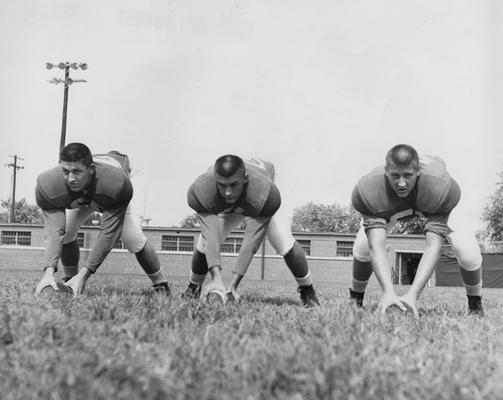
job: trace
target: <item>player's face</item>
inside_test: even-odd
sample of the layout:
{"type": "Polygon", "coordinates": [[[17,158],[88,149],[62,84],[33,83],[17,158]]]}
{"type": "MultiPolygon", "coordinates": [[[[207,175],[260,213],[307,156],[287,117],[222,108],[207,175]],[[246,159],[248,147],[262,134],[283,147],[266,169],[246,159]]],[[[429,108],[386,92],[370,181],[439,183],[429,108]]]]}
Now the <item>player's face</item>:
{"type": "Polygon", "coordinates": [[[398,166],[391,162],[386,171],[386,175],[389,182],[393,190],[398,197],[402,198],[406,198],[415,186],[417,179],[419,175],[419,170],[416,170],[413,165],[402,167],[398,166]]]}
{"type": "Polygon", "coordinates": [[[88,187],[92,180],[94,172],[94,166],[92,165],[88,167],[84,165],[82,161],[75,162],[71,162],[61,161],[60,164],[66,183],[70,190],[74,192],[78,192],[88,187]]]}
{"type": "Polygon", "coordinates": [[[247,181],[247,177],[239,173],[238,173],[228,178],[226,178],[216,175],[217,186],[218,190],[221,196],[223,197],[227,204],[234,204],[239,198],[243,192],[245,185],[247,181]]]}

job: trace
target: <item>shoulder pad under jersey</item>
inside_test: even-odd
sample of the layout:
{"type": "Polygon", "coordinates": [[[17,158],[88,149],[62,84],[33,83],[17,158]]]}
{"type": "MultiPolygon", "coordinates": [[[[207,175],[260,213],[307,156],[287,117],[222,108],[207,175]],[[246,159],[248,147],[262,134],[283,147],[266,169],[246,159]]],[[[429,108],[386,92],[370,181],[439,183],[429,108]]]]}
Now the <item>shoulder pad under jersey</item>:
{"type": "Polygon", "coordinates": [[[270,162],[254,158],[249,159],[242,160],[244,161],[246,170],[248,175],[253,174],[257,176],[262,175],[274,182],[275,176],[275,170],[274,165],[270,162]]]}
{"type": "Polygon", "coordinates": [[[222,211],[218,209],[219,204],[217,187],[213,172],[208,170],[207,172],[199,176],[189,189],[188,196],[188,200],[189,206],[197,212],[202,212],[217,213],[222,211]]]}
{"type": "Polygon", "coordinates": [[[36,191],[36,202],[43,210],[62,209],[69,207],[72,202],[72,195],[66,184],[61,168],[59,166],[51,169],[40,174],[37,179],[36,191]]]}
{"type": "Polygon", "coordinates": [[[417,182],[417,194],[416,201],[418,210],[427,214],[431,214],[448,213],[456,206],[460,198],[460,190],[458,185],[445,169],[445,163],[440,159],[433,158],[428,163],[421,162],[420,167],[421,172],[417,182]]]}
{"type": "Polygon", "coordinates": [[[387,191],[386,179],[384,167],[381,166],[376,168],[370,173],[361,178],[353,190],[352,197],[352,204],[354,208],[362,214],[367,215],[375,215],[392,210],[394,206],[387,191]]]}
{"type": "Polygon", "coordinates": [[[93,201],[102,208],[105,209],[115,208],[127,205],[131,199],[133,194],[133,190],[132,185],[129,179],[121,169],[105,164],[96,164],[95,173],[95,187],[93,201]]]}

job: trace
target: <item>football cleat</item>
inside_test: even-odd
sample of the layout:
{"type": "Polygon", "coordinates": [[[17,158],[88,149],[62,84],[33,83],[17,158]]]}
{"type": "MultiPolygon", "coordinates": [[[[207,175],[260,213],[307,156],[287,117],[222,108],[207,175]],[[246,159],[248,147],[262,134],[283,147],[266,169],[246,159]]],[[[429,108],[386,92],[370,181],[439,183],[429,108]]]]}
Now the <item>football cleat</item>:
{"type": "Polygon", "coordinates": [[[353,291],[351,288],[349,289],[351,302],[360,308],[363,308],[363,304],[364,292],[357,292],[353,291]]]}
{"type": "Polygon", "coordinates": [[[201,291],[201,286],[189,282],[187,289],[182,293],[181,297],[184,299],[195,299],[199,298],[201,291]]]}
{"type": "Polygon", "coordinates": [[[299,292],[302,303],[304,307],[310,308],[318,306],[320,306],[320,304],[317,298],[313,285],[307,285],[303,286],[299,286],[297,290],[299,292]]]}
{"type": "Polygon", "coordinates": [[[473,296],[467,295],[468,301],[469,314],[471,315],[478,316],[482,317],[486,315],[483,309],[481,298],[481,296],[473,296]]]}
{"type": "Polygon", "coordinates": [[[160,282],[162,283],[154,284],[153,286],[154,292],[158,294],[164,294],[167,296],[171,295],[170,294],[170,288],[168,282],[160,282]]]}

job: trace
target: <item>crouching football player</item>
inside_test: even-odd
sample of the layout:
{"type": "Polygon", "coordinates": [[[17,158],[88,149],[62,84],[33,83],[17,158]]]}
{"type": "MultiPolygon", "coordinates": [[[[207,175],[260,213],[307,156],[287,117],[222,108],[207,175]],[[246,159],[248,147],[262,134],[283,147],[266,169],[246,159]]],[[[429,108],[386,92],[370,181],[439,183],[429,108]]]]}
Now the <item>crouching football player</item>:
{"type": "Polygon", "coordinates": [[[360,179],[352,193],[352,205],[363,215],[363,225],[357,235],[353,249],[353,282],[350,296],[358,306],[362,306],[365,289],[372,273],[374,271],[383,291],[379,306],[380,313],[385,313],[388,307],[395,305],[405,311],[404,305],[408,305],[417,317],[416,304],[439,259],[442,245],[445,237],[449,241],[459,263],[461,276],[467,293],[469,313],[484,316],[481,298],[482,279],[481,270],[482,259],[479,247],[473,233],[466,230],[464,225],[458,225],[455,218],[450,221],[450,216],[460,199],[460,188],[447,172],[443,161],[436,157],[425,157],[420,160],[415,149],[408,145],[400,144],[392,148],[387,154],[384,167],[379,167],[360,179]],[[391,273],[386,255],[385,244],[388,229],[396,222],[398,215],[404,217],[408,215],[420,215],[426,218],[425,231],[426,241],[425,248],[412,284],[409,290],[404,296],[398,297],[395,293],[391,278],[391,273]]]}
{"type": "Polygon", "coordinates": [[[189,286],[182,296],[187,297],[203,296],[214,288],[226,292],[221,275],[221,267],[220,246],[229,234],[244,218],[249,217],[242,245],[233,270],[233,276],[228,292],[234,299],[238,298],[237,288],[258,248],[266,234],[273,247],[283,257],[299,286],[298,290],[303,306],[310,307],[319,305],[304,251],[294,239],[290,231],[288,220],[282,220],[278,212],[281,204],[280,192],[274,182],[274,167],[271,163],[257,160],[243,161],[240,157],[233,155],[224,155],[216,160],[214,167],[198,177],[188,190],[188,205],[199,214],[201,222],[201,231],[193,257],[189,286]],[[205,293],[200,293],[202,285],[208,272],[211,280],[205,286],[205,293]]]}
{"type": "Polygon", "coordinates": [[[91,274],[95,273],[120,237],[127,249],[135,255],[142,268],[151,280],[155,291],[169,294],[170,289],[160,265],[159,259],[153,247],[147,240],[141,228],[140,219],[132,212],[130,204],[133,194],[133,188],[129,176],[130,170],[128,156],[115,152],[93,156],[86,145],[79,143],[70,143],[61,150],[59,165],[39,175],[36,188],[36,200],[43,212],[45,232],[47,237],[46,256],[44,267],[45,272],[35,291],[37,296],[46,286],[58,290],[54,276],[60,259],[63,266],[63,279],[76,295],[81,294],[91,274]],[[95,211],[102,213],[101,227],[93,249],[84,267],[78,270],[79,256],[79,248],[77,242],[77,234],[81,224],[95,211]]]}

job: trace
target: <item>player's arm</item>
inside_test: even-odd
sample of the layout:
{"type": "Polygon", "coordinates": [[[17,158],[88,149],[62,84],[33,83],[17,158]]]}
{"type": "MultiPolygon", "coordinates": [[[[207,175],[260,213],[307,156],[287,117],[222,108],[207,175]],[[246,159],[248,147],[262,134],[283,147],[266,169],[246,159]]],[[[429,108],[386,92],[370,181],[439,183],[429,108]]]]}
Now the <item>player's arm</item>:
{"type": "Polygon", "coordinates": [[[81,294],[89,277],[97,270],[120,237],[121,234],[127,207],[127,204],[118,208],[104,211],[102,215],[101,228],[98,235],[93,249],[85,266],[71,279],[64,284],[73,290],[74,296],[81,294]]]}
{"type": "Polygon", "coordinates": [[[391,277],[391,268],[388,262],[385,249],[386,231],[385,227],[373,228],[367,230],[367,235],[370,249],[371,261],[371,265],[383,291],[383,294],[379,304],[379,313],[383,315],[390,306],[395,305],[405,311],[404,307],[400,302],[394,290],[394,289],[391,277]]]}
{"type": "Polygon", "coordinates": [[[46,246],[44,268],[44,274],[41,280],[36,287],[35,294],[38,295],[46,287],[51,286],[54,290],[58,290],[54,277],[56,271],[62,248],[62,243],[65,233],[66,214],[64,209],[46,210],[42,209],[45,233],[47,237],[46,246]]]}
{"type": "Polygon", "coordinates": [[[420,295],[431,276],[438,262],[444,238],[448,233],[447,223],[449,215],[446,214],[442,215],[429,216],[425,226],[425,248],[422,256],[413,282],[410,289],[405,295],[400,297],[402,301],[408,304],[413,310],[416,316],[418,315],[416,305],[420,295]]]}
{"type": "Polygon", "coordinates": [[[233,275],[230,286],[230,290],[235,290],[246,273],[254,255],[256,253],[262,242],[266,233],[269,222],[272,217],[256,217],[248,220],[241,248],[233,269],[233,275]]]}

